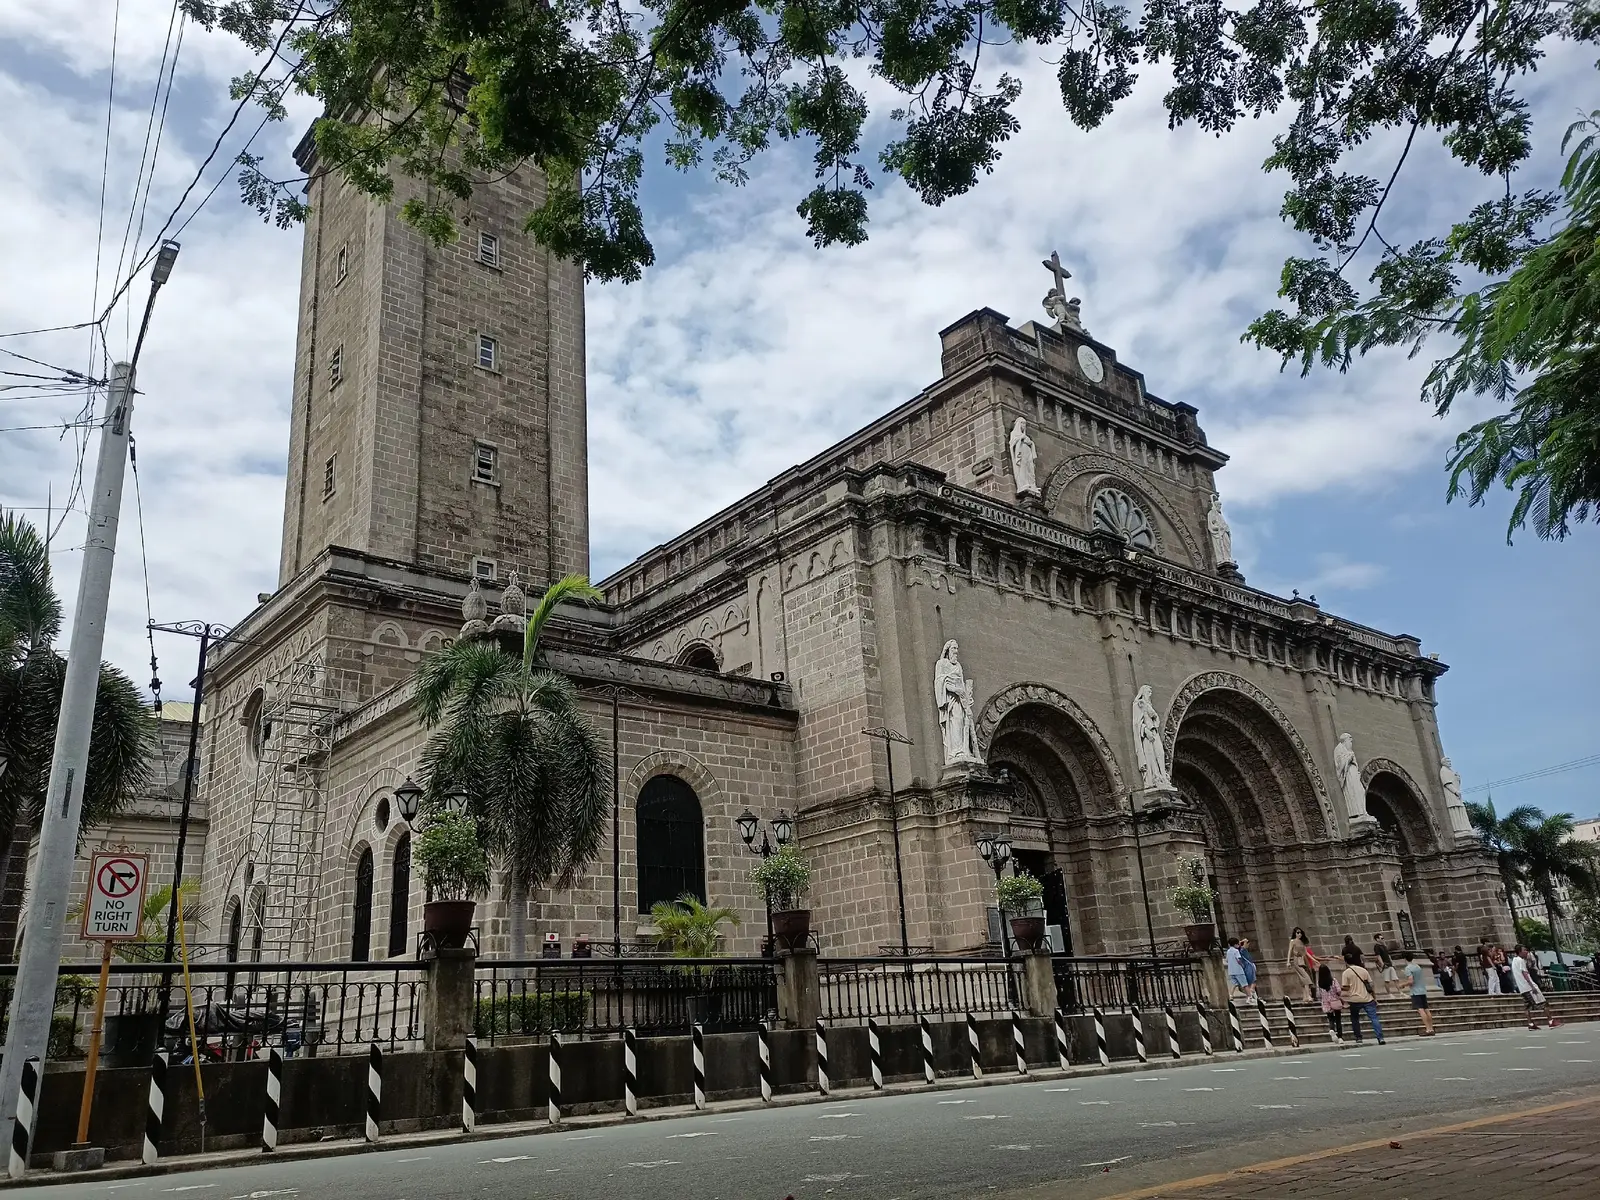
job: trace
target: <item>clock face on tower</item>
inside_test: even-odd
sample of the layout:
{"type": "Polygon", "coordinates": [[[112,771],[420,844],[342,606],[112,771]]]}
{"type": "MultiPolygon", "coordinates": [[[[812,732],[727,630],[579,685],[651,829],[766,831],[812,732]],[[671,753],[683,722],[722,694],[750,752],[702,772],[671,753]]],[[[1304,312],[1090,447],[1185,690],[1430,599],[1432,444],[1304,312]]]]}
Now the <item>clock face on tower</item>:
{"type": "Polygon", "coordinates": [[[1104,377],[1104,370],[1101,360],[1093,349],[1086,345],[1079,345],[1077,352],[1077,360],[1081,371],[1086,378],[1095,383],[1100,383],[1104,377]]]}

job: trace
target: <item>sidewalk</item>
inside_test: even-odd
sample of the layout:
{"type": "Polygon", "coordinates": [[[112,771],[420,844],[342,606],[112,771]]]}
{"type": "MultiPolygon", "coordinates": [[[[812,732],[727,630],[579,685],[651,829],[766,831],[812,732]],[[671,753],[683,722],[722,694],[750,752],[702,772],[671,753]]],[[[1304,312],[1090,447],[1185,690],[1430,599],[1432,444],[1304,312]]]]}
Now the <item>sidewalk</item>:
{"type": "Polygon", "coordinates": [[[1600,1195],[1600,1096],[1592,1096],[1401,1134],[1395,1140],[1377,1139],[1117,1194],[1107,1200],[1259,1200],[1289,1196],[1307,1200],[1346,1200],[1353,1196],[1373,1200],[1469,1200],[1473,1198],[1529,1196],[1544,1200],[1591,1200],[1600,1195]]]}

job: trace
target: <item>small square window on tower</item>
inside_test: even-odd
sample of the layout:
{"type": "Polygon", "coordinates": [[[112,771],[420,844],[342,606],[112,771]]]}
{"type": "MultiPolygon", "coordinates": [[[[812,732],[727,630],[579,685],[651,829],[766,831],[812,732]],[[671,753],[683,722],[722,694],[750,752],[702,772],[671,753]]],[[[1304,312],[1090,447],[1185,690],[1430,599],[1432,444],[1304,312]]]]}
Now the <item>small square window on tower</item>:
{"type": "Polygon", "coordinates": [[[348,274],[348,248],[340,245],[336,255],[336,270],[335,287],[343,283],[348,274]]]}
{"type": "Polygon", "coordinates": [[[480,368],[491,371],[499,371],[498,346],[495,337],[480,334],[478,339],[477,358],[477,364],[480,368]]]}
{"type": "Polygon", "coordinates": [[[478,242],[478,258],[479,262],[492,268],[499,269],[501,265],[499,241],[498,236],[487,232],[480,232],[478,242]]]}
{"type": "Polygon", "coordinates": [[[481,582],[493,582],[497,580],[497,565],[496,560],[480,556],[473,559],[473,575],[481,582]]]}
{"type": "Polygon", "coordinates": [[[473,482],[498,485],[498,449],[493,444],[477,440],[474,444],[473,473],[473,482]]]}
{"type": "Polygon", "coordinates": [[[334,494],[336,483],[336,466],[337,454],[329,456],[325,463],[323,485],[323,498],[326,499],[334,494]]]}
{"type": "Polygon", "coordinates": [[[342,382],[343,378],[342,360],[343,356],[343,347],[341,343],[331,350],[329,361],[329,387],[336,387],[342,382]]]}

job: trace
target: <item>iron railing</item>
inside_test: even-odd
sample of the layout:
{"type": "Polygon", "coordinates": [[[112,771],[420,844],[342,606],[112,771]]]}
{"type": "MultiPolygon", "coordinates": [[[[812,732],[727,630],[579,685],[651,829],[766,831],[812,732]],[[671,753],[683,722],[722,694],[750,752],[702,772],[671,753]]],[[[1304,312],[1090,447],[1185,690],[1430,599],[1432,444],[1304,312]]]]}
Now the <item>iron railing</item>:
{"type": "Polygon", "coordinates": [[[1146,1009],[1160,1009],[1163,1005],[1190,1006],[1207,999],[1199,960],[1183,958],[1053,956],[1058,1005],[1066,1013],[1081,1013],[1096,1008],[1104,1010],[1125,1010],[1134,1006],[1146,1009]]]}
{"type": "Polygon", "coordinates": [[[776,975],[772,961],[756,958],[673,959],[478,960],[475,981],[475,1034],[492,1042],[507,1038],[543,1037],[552,1032],[579,1034],[615,1033],[631,1027],[644,1036],[688,1032],[696,1022],[711,1032],[751,1029],[777,1015],[776,975]]]}
{"type": "Polygon", "coordinates": [[[913,959],[889,957],[819,959],[820,1014],[829,1021],[864,1022],[868,1017],[888,1020],[965,1014],[999,1015],[1021,1005],[1021,963],[994,958],[961,958],[913,959]]]}
{"type": "MultiPolygon", "coordinates": [[[[424,965],[413,960],[371,963],[328,962],[320,963],[245,962],[190,964],[195,1033],[204,1057],[216,1060],[249,1057],[264,1046],[278,1047],[287,1055],[364,1053],[373,1042],[392,1050],[416,1046],[421,1041],[424,965]]],[[[180,970],[174,973],[169,1002],[164,1007],[162,973],[146,963],[112,963],[102,1052],[111,1064],[146,1065],[157,1048],[165,1047],[185,1059],[189,1053],[188,1009],[180,970]]],[[[86,1051],[92,1020],[99,964],[62,964],[50,1039],[50,1058],[80,1058],[86,1051]]],[[[0,964],[0,1035],[8,1021],[17,966],[0,964]]]]}

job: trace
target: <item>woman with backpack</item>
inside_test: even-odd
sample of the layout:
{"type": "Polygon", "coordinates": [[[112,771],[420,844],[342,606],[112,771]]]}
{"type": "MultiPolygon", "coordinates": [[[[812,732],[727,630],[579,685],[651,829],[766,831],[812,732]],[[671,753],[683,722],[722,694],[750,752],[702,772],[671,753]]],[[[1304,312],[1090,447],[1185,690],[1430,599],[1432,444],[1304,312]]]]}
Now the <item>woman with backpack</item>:
{"type": "Polygon", "coordinates": [[[1316,978],[1318,994],[1321,1008],[1326,1018],[1331,1035],[1336,1044],[1343,1044],[1343,1013],[1345,1006],[1341,987],[1327,963],[1323,962],[1319,965],[1316,978]]]}
{"type": "Polygon", "coordinates": [[[1343,998],[1350,1011],[1350,1020],[1355,1042],[1359,1045],[1363,1042],[1360,1019],[1361,1012],[1365,1012],[1371,1023],[1378,1045],[1385,1044],[1371,975],[1362,964],[1361,952],[1357,949],[1345,953],[1346,967],[1342,973],[1340,982],[1343,998]]]}

